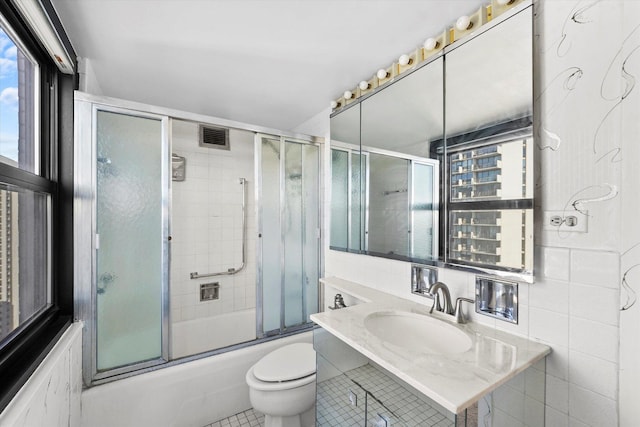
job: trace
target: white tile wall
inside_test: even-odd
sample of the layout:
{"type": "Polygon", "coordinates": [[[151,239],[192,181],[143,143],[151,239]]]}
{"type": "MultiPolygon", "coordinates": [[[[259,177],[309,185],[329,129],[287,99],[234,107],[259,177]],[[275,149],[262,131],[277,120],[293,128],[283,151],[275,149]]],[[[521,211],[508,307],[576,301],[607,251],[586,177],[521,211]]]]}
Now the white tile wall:
{"type": "Polygon", "coordinates": [[[82,356],[82,324],[74,323],[65,332],[26,383],[14,398],[0,414],[0,426],[29,427],[35,426],[50,427],[66,426],[73,427],[81,427],[81,402],[82,380],[81,362],[82,356]]]}
{"type": "MultiPolygon", "coordinates": [[[[256,242],[254,181],[254,135],[250,132],[230,129],[230,151],[198,147],[198,125],[190,122],[174,121],[172,127],[173,144],[172,152],[186,158],[186,181],[172,183],[172,213],[171,280],[170,285],[172,322],[192,321],[222,314],[255,308],[256,284],[255,248],[256,242]],[[240,266],[242,256],[242,188],[238,180],[242,177],[247,179],[247,220],[246,265],[244,270],[234,275],[191,280],[189,274],[193,272],[206,273],[223,271],[240,266]],[[220,286],[220,299],[212,301],[200,301],[199,290],[200,283],[218,282],[220,286]]],[[[247,333],[241,331],[242,340],[246,340],[247,333]]]]}
{"type": "MultiPolygon", "coordinates": [[[[572,0],[540,0],[535,3],[535,90],[536,130],[538,138],[538,166],[536,186],[536,284],[521,284],[520,289],[527,289],[528,304],[520,305],[521,323],[513,326],[472,313],[473,320],[550,344],[554,349],[547,362],[546,426],[618,426],[633,426],[640,418],[637,392],[640,382],[640,368],[637,362],[640,346],[636,338],[640,332],[640,303],[620,315],[619,306],[633,299],[633,292],[640,293],[640,229],[637,219],[640,146],[636,142],[640,131],[638,89],[626,74],[640,75],[640,54],[632,55],[640,44],[640,30],[635,19],[640,13],[640,2],[629,1],[583,2],[572,0]],[[561,233],[541,230],[540,213],[545,210],[573,210],[574,203],[580,209],[579,220],[587,222],[587,233],[561,233]],[[627,272],[628,292],[625,288],[620,300],[622,273],[627,272]],[[621,362],[623,368],[618,396],[618,373],[621,362]],[[587,366],[593,366],[590,376],[587,366]]],[[[407,263],[331,251],[326,248],[326,275],[334,275],[419,301],[410,294],[410,271],[407,263]]],[[[473,296],[473,277],[441,271],[440,278],[455,290],[453,296],[473,296]]],[[[328,121],[311,120],[314,132],[329,137],[328,121]]],[[[324,215],[329,219],[328,201],[324,215]]]]}

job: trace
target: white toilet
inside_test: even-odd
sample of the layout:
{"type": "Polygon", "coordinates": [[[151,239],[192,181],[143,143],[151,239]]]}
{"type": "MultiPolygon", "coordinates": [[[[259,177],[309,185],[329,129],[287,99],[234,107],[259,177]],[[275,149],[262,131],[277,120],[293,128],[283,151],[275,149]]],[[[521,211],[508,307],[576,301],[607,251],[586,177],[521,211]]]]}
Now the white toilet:
{"type": "Polygon", "coordinates": [[[295,343],[280,348],[266,355],[250,368],[246,375],[246,381],[250,389],[250,400],[255,410],[265,414],[265,427],[306,427],[315,425],[316,371],[316,359],[312,344],[306,343],[295,343]]]}

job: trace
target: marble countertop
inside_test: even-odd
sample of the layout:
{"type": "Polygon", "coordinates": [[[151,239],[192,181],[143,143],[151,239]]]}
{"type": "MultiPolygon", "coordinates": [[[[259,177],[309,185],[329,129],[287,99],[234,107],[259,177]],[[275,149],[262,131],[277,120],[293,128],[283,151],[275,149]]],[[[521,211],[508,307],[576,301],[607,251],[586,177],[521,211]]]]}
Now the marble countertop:
{"type": "Polygon", "coordinates": [[[331,277],[321,279],[322,283],[366,302],[343,309],[314,314],[310,317],[315,323],[416,389],[451,412],[458,413],[501,385],[542,359],[552,351],[549,346],[474,323],[461,325],[454,322],[453,317],[437,314],[429,315],[429,307],[342,279],[331,277]],[[390,310],[414,313],[435,317],[456,327],[471,338],[472,344],[468,351],[456,354],[429,354],[408,350],[383,341],[365,328],[365,318],[373,313],[390,310]]]}

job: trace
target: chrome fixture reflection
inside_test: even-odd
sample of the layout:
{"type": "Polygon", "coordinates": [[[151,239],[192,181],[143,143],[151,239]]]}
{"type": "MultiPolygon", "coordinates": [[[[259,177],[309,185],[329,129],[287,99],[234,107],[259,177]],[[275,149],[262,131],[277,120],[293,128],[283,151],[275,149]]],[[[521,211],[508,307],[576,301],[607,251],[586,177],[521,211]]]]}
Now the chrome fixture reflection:
{"type": "Polygon", "coordinates": [[[244,178],[239,178],[239,182],[242,186],[242,254],[242,258],[240,266],[236,268],[230,268],[226,271],[204,274],[200,274],[197,272],[190,272],[190,279],[194,279],[225,275],[233,275],[238,273],[244,269],[246,256],[246,211],[247,189],[247,180],[244,178]]]}
{"type": "Polygon", "coordinates": [[[414,294],[426,297],[432,297],[429,293],[429,288],[438,281],[438,270],[433,267],[418,265],[413,264],[412,267],[412,279],[411,292],[414,294]]]}
{"type": "Polygon", "coordinates": [[[476,276],[476,298],[478,301],[476,308],[476,312],[505,321],[518,324],[518,284],[513,282],[498,280],[488,277],[476,276]]]}

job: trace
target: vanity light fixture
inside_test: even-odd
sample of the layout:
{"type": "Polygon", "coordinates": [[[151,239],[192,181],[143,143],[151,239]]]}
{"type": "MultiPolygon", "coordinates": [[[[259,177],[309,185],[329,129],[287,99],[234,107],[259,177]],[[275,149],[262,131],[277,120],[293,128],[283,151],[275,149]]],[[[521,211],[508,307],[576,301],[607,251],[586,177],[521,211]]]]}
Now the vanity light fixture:
{"type": "Polygon", "coordinates": [[[405,66],[412,64],[413,60],[409,55],[404,54],[400,56],[398,60],[399,65],[404,67],[405,66]]]}
{"type": "Polygon", "coordinates": [[[432,51],[438,48],[440,44],[435,38],[428,38],[424,43],[423,47],[424,45],[425,50],[430,51],[432,51]]]}
{"type": "Polygon", "coordinates": [[[355,89],[344,92],[344,97],[331,104],[333,110],[337,109],[354,102],[363,95],[385,84],[397,76],[413,68],[419,63],[427,60],[430,56],[434,55],[439,51],[480,27],[487,22],[524,1],[525,0],[490,0],[490,4],[482,7],[472,14],[460,16],[453,26],[447,27],[439,37],[431,37],[425,40],[421,48],[416,49],[415,53],[401,55],[396,62],[386,69],[382,68],[378,70],[371,81],[361,81],[355,89]]]}
{"type": "Polygon", "coordinates": [[[384,69],[379,69],[376,74],[377,78],[381,80],[389,77],[389,73],[384,69]]]}
{"type": "Polygon", "coordinates": [[[495,18],[500,15],[507,11],[518,4],[523,0],[491,0],[491,6],[490,6],[492,18],[495,18]]]}
{"type": "Polygon", "coordinates": [[[473,27],[473,23],[468,15],[464,15],[460,17],[459,17],[457,21],[455,26],[458,31],[465,31],[470,29],[473,27]]]}

